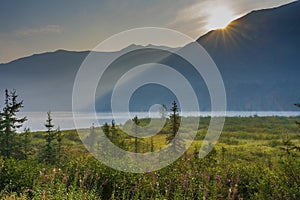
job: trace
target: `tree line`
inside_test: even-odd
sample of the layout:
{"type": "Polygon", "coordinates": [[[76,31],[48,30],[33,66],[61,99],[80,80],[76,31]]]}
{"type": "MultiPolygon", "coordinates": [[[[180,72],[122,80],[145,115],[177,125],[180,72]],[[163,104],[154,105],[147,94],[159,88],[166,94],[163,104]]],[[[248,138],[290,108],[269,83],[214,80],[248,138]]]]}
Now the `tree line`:
{"type": "MultiPolygon", "coordinates": [[[[19,117],[18,115],[23,106],[23,101],[19,99],[15,89],[10,91],[6,89],[5,92],[3,108],[0,111],[0,155],[6,159],[10,158],[19,159],[28,159],[33,153],[30,135],[31,132],[29,128],[24,128],[22,132],[18,133],[28,119],[25,117],[19,117]]],[[[44,143],[42,148],[38,149],[38,161],[51,165],[55,165],[60,163],[62,148],[63,134],[59,127],[55,129],[50,110],[47,114],[47,118],[44,125],[47,130],[43,133],[44,143]]],[[[133,139],[133,143],[129,144],[125,142],[128,137],[124,136],[115,123],[113,119],[110,126],[107,122],[101,128],[106,137],[108,137],[111,141],[113,143],[119,147],[125,149],[129,146],[133,146],[133,152],[137,153],[142,152],[141,145],[140,146],[142,139],[137,137],[141,120],[136,116],[132,119],[133,123],[133,130],[136,135],[133,139]]],[[[178,151],[182,148],[184,148],[184,141],[180,140],[175,137],[180,124],[180,117],[178,113],[178,107],[175,101],[172,104],[171,113],[168,117],[167,113],[167,109],[165,105],[160,108],[161,117],[166,119],[168,134],[166,138],[166,144],[172,143],[171,144],[174,151],[178,151]]],[[[105,147],[105,144],[101,144],[101,141],[94,139],[97,137],[96,128],[92,124],[88,135],[85,139],[84,143],[92,148],[88,148],[90,152],[99,151],[101,145],[105,147]]],[[[148,142],[146,146],[147,147],[146,151],[154,152],[154,144],[152,136],[149,144],[148,142]]]]}
{"type": "MultiPolygon", "coordinates": [[[[24,128],[24,132],[18,133],[17,131],[22,128],[27,119],[26,117],[19,117],[18,114],[23,107],[23,100],[18,100],[18,96],[15,90],[8,91],[6,88],[4,99],[4,104],[2,109],[0,112],[0,155],[5,159],[13,158],[16,159],[27,159],[32,153],[32,148],[29,128],[24,128]]],[[[39,151],[38,160],[46,163],[47,164],[58,164],[60,161],[62,146],[62,141],[63,135],[59,128],[54,130],[54,124],[53,126],[50,110],[47,114],[47,119],[45,125],[47,129],[44,139],[45,143],[43,147],[39,151]]]]}
{"type": "MultiPolygon", "coordinates": [[[[16,132],[21,129],[27,119],[26,117],[19,117],[18,114],[23,107],[23,101],[18,99],[18,96],[15,90],[8,91],[6,88],[4,95],[4,102],[2,110],[0,110],[0,156],[6,159],[10,158],[19,159],[28,159],[32,154],[32,148],[29,128],[26,128],[20,133],[16,132]]],[[[112,143],[125,150],[130,150],[136,153],[147,152],[154,152],[155,148],[154,147],[153,137],[151,137],[150,142],[143,146],[141,144],[144,139],[138,138],[139,126],[144,119],[140,120],[136,115],[132,120],[133,122],[132,129],[135,135],[134,137],[129,138],[126,133],[122,133],[113,120],[111,124],[105,123],[101,128],[104,134],[112,143]]],[[[54,126],[50,111],[49,111],[44,125],[46,129],[43,135],[44,143],[38,151],[38,161],[51,165],[59,165],[61,161],[63,134],[59,127],[55,129],[54,126]]],[[[181,118],[178,111],[179,109],[176,101],[173,101],[169,116],[166,111],[167,109],[164,104],[160,110],[161,117],[166,119],[166,144],[170,144],[173,151],[176,152],[181,152],[185,147],[184,140],[176,137],[180,124],[181,118]]],[[[102,140],[97,139],[97,128],[92,125],[87,136],[84,141],[91,153],[99,153],[105,145],[102,140]]],[[[291,140],[287,137],[283,142],[285,147],[284,150],[288,153],[293,150],[300,150],[300,148],[291,142],[291,140]]],[[[294,104],[299,108],[300,104],[294,104]]],[[[300,126],[300,122],[296,123],[300,126]]]]}

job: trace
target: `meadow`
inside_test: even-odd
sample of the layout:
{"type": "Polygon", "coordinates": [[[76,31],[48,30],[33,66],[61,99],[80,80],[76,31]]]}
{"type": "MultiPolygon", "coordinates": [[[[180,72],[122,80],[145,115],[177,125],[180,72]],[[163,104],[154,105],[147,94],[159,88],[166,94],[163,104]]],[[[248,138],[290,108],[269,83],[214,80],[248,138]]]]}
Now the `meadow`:
{"type": "MultiPolygon", "coordinates": [[[[201,117],[196,137],[188,151],[174,163],[160,170],[144,173],[128,173],[115,170],[104,165],[95,159],[84,146],[75,130],[62,131],[61,149],[56,161],[50,164],[38,159],[41,150],[45,144],[46,132],[30,132],[28,136],[30,141],[27,147],[26,158],[18,159],[0,157],[0,198],[5,199],[231,199],[300,199],[300,153],[299,149],[300,143],[299,128],[296,122],[300,121],[300,117],[263,117],[253,116],[251,117],[227,117],[223,131],[214,149],[203,160],[198,157],[199,150],[206,132],[210,119],[209,117],[201,117]]],[[[146,152],[159,150],[165,146],[168,135],[167,126],[160,133],[150,138],[138,140],[139,152],[146,152]]],[[[116,125],[114,131],[114,143],[126,150],[134,152],[134,138],[128,137],[120,129],[121,127],[116,125]]],[[[148,124],[147,119],[142,119],[141,123],[148,124]]],[[[90,129],[85,130],[88,138],[90,129]]],[[[95,131],[104,127],[94,127],[95,131]]],[[[186,134],[192,131],[187,128],[186,134]]]]}

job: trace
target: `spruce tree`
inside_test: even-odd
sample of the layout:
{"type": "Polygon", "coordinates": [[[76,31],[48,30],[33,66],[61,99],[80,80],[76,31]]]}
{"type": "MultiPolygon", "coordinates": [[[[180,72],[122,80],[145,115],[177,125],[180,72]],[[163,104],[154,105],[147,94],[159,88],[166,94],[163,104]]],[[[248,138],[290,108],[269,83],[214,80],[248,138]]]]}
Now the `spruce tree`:
{"type": "Polygon", "coordinates": [[[110,130],[111,134],[111,141],[115,143],[116,143],[116,138],[117,132],[115,122],[113,119],[111,122],[111,132],[110,130]]]}
{"type": "Polygon", "coordinates": [[[19,101],[17,100],[18,96],[15,90],[12,90],[10,93],[6,88],[5,93],[5,101],[3,111],[0,115],[0,154],[7,158],[11,157],[18,158],[19,158],[23,157],[19,147],[20,147],[20,141],[18,140],[17,133],[17,129],[21,128],[24,122],[27,120],[26,117],[19,118],[16,116],[17,114],[23,106],[23,101],[19,101]]]}
{"type": "Polygon", "coordinates": [[[112,137],[110,133],[110,128],[108,124],[109,123],[105,123],[102,127],[103,132],[106,136],[107,137],[113,142],[112,139],[112,137]]]}
{"type": "Polygon", "coordinates": [[[178,107],[176,102],[175,100],[172,104],[171,112],[172,112],[170,116],[170,133],[168,137],[165,139],[167,139],[167,143],[171,143],[172,141],[172,147],[174,152],[178,152],[180,151],[185,147],[184,142],[183,140],[177,137],[176,139],[176,135],[179,129],[180,123],[180,117],[178,113],[178,107]]]}
{"type": "Polygon", "coordinates": [[[134,122],[133,127],[135,135],[134,146],[134,152],[137,153],[138,153],[138,136],[137,138],[138,134],[138,130],[139,120],[137,116],[136,116],[131,120],[134,122]]]}
{"type": "Polygon", "coordinates": [[[47,129],[45,138],[46,142],[44,149],[41,156],[42,156],[42,160],[47,164],[55,164],[56,160],[55,148],[54,147],[55,131],[53,130],[54,126],[52,122],[53,120],[51,116],[51,111],[47,112],[47,117],[46,121],[45,126],[47,129]]]}

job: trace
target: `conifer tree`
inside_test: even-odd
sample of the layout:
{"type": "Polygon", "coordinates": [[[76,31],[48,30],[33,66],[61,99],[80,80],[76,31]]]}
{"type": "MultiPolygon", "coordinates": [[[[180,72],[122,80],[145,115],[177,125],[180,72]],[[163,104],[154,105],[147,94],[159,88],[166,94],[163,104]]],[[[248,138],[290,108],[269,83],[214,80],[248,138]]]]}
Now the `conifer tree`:
{"type": "Polygon", "coordinates": [[[111,138],[112,142],[114,142],[115,144],[116,140],[116,136],[117,132],[115,122],[116,121],[112,120],[111,125],[111,132],[110,130],[111,134],[111,138]]]}
{"type": "Polygon", "coordinates": [[[107,122],[102,126],[103,133],[113,142],[112,139],[112,137],[110,133],[110,128],[107,122]]]}
{"type": "Polygon", "coordinates": [[[175,100],[172,104],[171,112],[172,112],[170,116],[170,132],[169,136],[165,139],[167,139],[167,143],[171,143],[172,141],[172,147],[174,152],[177,152],[183,149],[184,147],[184,141],[176,136],[177,133],[180,125],[180,117],[178,113],[178,107],[176,102],[175,100]]]}
{"type": "Polygon", "coordinates": [[[138,153],[138,136],[137,138],[138,134],[138,130],[139,120],[137,116],[136,116],[131,120],[134,122],[133,127],[135,135],[134,148],[134,152],[137,153],[138,153]]]}
{"type": "Polygon", "coordinates": [[[20,141],[18,140],[17,133],[17,129],[21,128],[24,122],[27,120],[26,117],[19,118],[16,116],[17,114],[23,106],[23,101],[19,101],[17,100],[18,96],[15,90],[12,90],[10,93],[6,88],[5,93],[5,101],[3,111],[0,115],[0,154],[7,158],[12,157],[16,158],[20,158],[23,157],[19,147],[20,147],[20,141]]]}
{"type": "Polygon", "coordinates": [[[46,142],[46,143],[41,156],[42,156],[42,160],[47,164],[55,164],[56,160],[55,148],[54,147],[55,131],[53,130],[54,126],[52,122],[53,120],[51,116],[51,111],[47,112],[47,119],[45,125],[45,126],[47,129],[45,138],[46,142]]]}
{"type": "MultiPolygon", "coordinates": [[[[120,148],[125,149],[129,146],[125,144],[125,138],[121,131],[119,130],[118,129],[116,125],[114,120],[112,120],[110,130],[110,136],[111,134],[110,138],[113,143],[120,148]]],[[[123,153],[119,151],[116,156],[120,156],[120,157],[125,154],[123,154],[123,153]]],[[[116,154],[116,152],[112,152],[115,154],[116,154]]]]}

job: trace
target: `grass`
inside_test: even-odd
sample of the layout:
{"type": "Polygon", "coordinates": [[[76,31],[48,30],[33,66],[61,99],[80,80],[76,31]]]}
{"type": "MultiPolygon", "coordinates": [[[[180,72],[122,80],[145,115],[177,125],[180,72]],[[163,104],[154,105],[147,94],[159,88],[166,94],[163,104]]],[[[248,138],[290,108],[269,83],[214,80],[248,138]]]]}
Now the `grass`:
{"type": "MultiPolygon", "coordinates": [[[[210,117],[201,118],[198,133],[187,153],[172,164],[158,171],[138,174],[127,173],[114,170],[102,164],[92,157],[84,147],[75,130],[63,131],[63,149],[60,162],[55,165],[48,165],[36,161],[40,151],[44,144],[44,132],[30,133],[32,152],[28,160],[20,160],[0,158],[0,197],[4,199],[144,199],[286,199],[300,199],[300,152],[293,150],[288,152],[284,149],[288,147],[286,141],[293,145],[300,146],[299,128],[294,121],[300,121],[300,117],[255,117],[232,117],[226,118],[224,129],[213,151],[203,159],[198,159],[198,152],[209,124],[210,117]]],[[[118,137],[117,144],[122,144],[124,149],[134,151],[134,139],[126,135],[118,125],[116,134],[118,137]]],[[[152,137],[154,151],[165,147],[168,130],[167,125],[160,133],[152,137]]],[[[150,137],[139,141],[139,152],[149,151],[150,137]]],[[[90,129],[86,129],[83,138],[88,137],[90,129]]],[[[192,131],[187,127],[187,135],[192,131]]],[[[146,119],[141,123],[148,124],[146,119]]],[[[96,127],[96,132],[100,130],[96,127]]]]}

